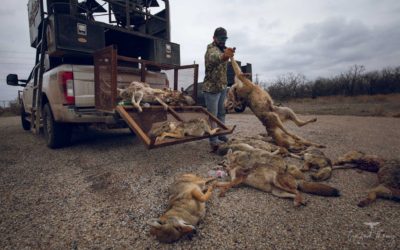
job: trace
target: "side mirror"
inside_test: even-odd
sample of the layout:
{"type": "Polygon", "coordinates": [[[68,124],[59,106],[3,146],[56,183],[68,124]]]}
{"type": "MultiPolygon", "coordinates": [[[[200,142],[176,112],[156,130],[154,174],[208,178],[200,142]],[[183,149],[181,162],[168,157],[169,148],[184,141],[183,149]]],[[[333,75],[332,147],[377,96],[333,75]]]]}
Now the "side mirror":
{"type": "Polygon", "coordinates": [[[16,74],[11,74],[7,75],[7,77],[6,82],[7,80],[7,85],[16,86],[18,86],[25,87],[28,81],[29,80],[24,80],[18,79],[18,75],[16,74]],[[18,82],[22,82],[22,84],[21,84],[18,82]]]}
{"type": "Polygon", "coordinates": [[[9,74],[8,76],[7,74],[6,82],[7,80],[7,85],[15,86],[19,86],[18,75],[16,74],[9,74]]]}

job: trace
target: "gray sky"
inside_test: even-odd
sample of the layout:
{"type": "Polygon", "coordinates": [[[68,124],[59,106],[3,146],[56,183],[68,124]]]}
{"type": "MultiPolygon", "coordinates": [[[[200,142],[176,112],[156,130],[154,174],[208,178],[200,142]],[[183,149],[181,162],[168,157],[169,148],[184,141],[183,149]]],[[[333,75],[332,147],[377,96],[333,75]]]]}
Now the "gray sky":
{"type": "MultiPolygon", "coordinates": [[[[199,82],[203,80],[204,70],[204,55],[207,44],[211,42],[214,29],[221,26],[228,30],[227,46],[237,47],[236,59],[253,64],[253,74],[258,74],[260,81],[270,81],[282,74],[290,72],[304,74],[309,80],[319,76],[328,77],[345,71],[354,64],[364,65],[367,71],[400,65],[400,0],[301,0],[203,0],[199,1],[189,0],[170,0],[172,25],[172,41],[181,45],[181,64],[190,64],[194,61],[200,64],[199,82]]],[[[27,7],[27,0],[3,0],[0,9],[0,100],[10,100],[16,97],[17,88],[4,85],[7,73],[17,73],[22,79],[28,75],[34,62],[35,50],[29,46],[27,7]]]]}

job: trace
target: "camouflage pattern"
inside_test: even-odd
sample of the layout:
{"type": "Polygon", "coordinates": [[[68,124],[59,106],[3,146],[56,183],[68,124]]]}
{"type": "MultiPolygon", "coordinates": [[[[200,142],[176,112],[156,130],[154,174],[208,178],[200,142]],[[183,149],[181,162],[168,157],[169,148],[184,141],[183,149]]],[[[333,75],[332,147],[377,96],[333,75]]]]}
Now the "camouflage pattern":
{"type": "Polygon", "coordinates": [[[220,56],[224,53],[214,44],[216,43],[212,43],[207,46],[207,50],[205,56],[205,76],[203,86],[203,92],[215,93],[219,92],[223,90],[227,87],[227,65],[228,61],[223,61],[220,56]]]}

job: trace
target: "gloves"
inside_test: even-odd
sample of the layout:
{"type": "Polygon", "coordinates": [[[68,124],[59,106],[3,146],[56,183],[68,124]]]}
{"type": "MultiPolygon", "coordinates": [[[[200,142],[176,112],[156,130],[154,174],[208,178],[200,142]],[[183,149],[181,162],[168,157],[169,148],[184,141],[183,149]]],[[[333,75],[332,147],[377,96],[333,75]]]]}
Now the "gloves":
{"type": "Polygon", "coordinates": [[[231,48],[227,48],[223,51],[225,52],[221,55],[221,59],[224,61],[230,60],[228,59],[234,56],[235,49],[231,48]]]}

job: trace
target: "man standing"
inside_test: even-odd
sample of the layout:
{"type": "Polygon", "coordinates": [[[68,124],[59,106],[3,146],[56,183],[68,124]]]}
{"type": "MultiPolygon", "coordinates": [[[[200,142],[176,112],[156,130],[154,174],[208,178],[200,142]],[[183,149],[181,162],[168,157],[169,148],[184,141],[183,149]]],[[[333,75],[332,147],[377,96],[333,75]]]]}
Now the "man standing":
{"type": "MultiPolygon", "coordinates": [[[[230,57],[234,56],[234,49],[225,47],[225,43],[227,39],[227,32],[224,28],[220,27],[215,30],[212,43],[207,46],[207,50],[205,56],[205,76],[203,85],[203,89],[207,110],[224,123],[225,121],[225,113],[224,102],[227,91],[227,64],[230,57]]],[[[218,139],[225,142],[228,140],[226,136],[217,137],[215,136],[210,138],[210,143],[212,150],[216,150],[218,143],[218,139]]],[[[216,126],[215,124],[211,124],[212,128],[216,126]]]]}

